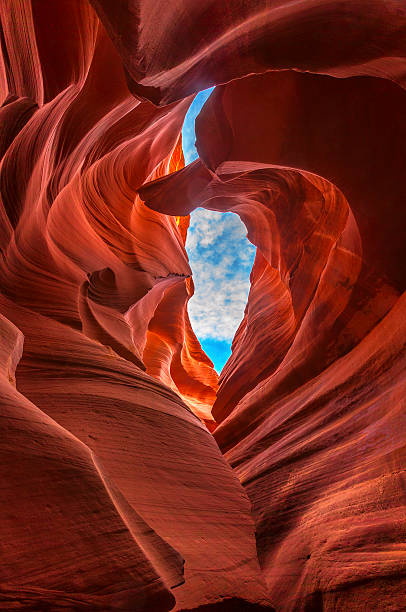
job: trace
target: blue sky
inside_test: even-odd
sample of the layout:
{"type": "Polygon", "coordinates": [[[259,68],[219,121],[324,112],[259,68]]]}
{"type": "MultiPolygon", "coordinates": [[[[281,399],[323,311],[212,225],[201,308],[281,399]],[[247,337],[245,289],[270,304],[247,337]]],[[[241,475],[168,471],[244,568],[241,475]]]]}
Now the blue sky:
{"type": "Polygon", "coordinates": [[[209,88],[209,89],[199,92],[194,99],[186,115],[182,131],[182,143],[185,160],[186,165],[195,160],[198,156],[195,146],[195,120],[205,102],[210,95],[214,88],[209,88]]]}
{"type": "MultiPolygon", "coordinates": [[[[199,208],[192,213],[186,246],[192,268],[195,287],[195,294],[189,302],[189,312],[193,328],[203,348],[213,362],[216,370],[220,372],[231,353],[230,344],[243,315],[249,289],[249,276],[255,255],[255,247],[246,239],[246,229],[238,216],[232,213],[220,213],[199,208]]],[[[183,147],[186,165],[198,157],[195,147],[195,132],[194,128],[195,118],[213,89],[198,93],[186,116],[182,132],[183,147]]]]}

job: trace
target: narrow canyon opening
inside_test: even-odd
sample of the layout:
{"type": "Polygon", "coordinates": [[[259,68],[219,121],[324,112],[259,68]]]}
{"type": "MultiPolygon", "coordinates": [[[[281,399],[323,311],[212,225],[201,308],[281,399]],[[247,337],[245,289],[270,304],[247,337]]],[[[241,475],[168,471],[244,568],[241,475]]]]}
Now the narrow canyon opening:
{"type": "MultiPolygon", "coordinates": [[[[191,213],[186,243],[186,248],[193,273],[195,292],[188,305],[189,315],[193,329],[198,338],[203,349],[213,363],[215,370],[219,375],[231,353],[231,344],[236,331],[243,317],[250,286],[250,273],[254,262],[256,249],[247,238],[247,229],[237,214],[229,212],[225,213],[198,208],[191,213]]],[[[198,156],[195,144],[195,120],[214,88],[210,88],[198,93],[185,116],[182,132],[182,145],[186,164],[193,162],[198,156]]]]}
{"type": "Polygon", "coordinates": [[[62,0],[4,0],[0,7],[0,475],[0,610],[175,612],[335,612],[404,610],[406,583],[405,410],[406,384],[405,201],[404,160],[406,156],[406,12],[400,0],[365,2],[263,2],[62,0]]]}

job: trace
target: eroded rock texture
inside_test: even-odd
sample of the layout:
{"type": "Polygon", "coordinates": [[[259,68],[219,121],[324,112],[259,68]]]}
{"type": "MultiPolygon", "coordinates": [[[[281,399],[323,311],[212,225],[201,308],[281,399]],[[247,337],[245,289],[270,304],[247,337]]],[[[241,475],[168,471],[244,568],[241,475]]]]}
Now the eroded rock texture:
{"type": "Polygon", "coordinates": [[[0,610],[224,610],[337,611],[404,610],[406,588],[405,385],[405,259],[406,59],[404,2],[328,0],[223,2],[68,0],[4,0],[2,7],[1,119],[0,348],[1,419],[0,456],[0,610]],[[246,311],[233,343],[233,354],[218,379],[191,328],[186,309],[194,287],[185,247],[189,212],[198,206],[239,214],[257,250],[246,311]],[[218,85],[197,119],[198,160],[185,168],[179,134],[193,93],[213,83],[218,85]]]}

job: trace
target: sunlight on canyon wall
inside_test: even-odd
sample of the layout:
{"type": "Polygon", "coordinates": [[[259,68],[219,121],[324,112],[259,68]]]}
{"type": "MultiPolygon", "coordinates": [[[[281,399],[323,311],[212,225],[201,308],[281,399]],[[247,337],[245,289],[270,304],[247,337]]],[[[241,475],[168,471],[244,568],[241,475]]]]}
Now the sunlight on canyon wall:
{"type": "MultiPolygon", "coordinates": [[[[0,538],[4,562],[0,565],[0,610],[236,611],[335,612],[403,609],[406,584],[405,411],[406,261],[404,160],[406,156],[406,10],[401,0],[339,0],[196,2],[136,0],[128,5],[104,0],[5,0],[1,6],[0,213],[0,538]],[[192,272],[199,264],[185,250],[191,213],[200,207],[200,224],[189,229],[191,245],[210,212],[239,215],[255,253],[246,308],[232,342],[232,353],[219,378],[193,331],[187,308],[194,291],[192,272]],[[198,158],[185,166],[181,138],[186,113],[198,91],[217,85],[195,120],[198,158]]],[[[228,336],[229,324],[218,305],[217,331],[228,336]]],[[[224,245],[234,232],[224,225],[224,245]]]]}

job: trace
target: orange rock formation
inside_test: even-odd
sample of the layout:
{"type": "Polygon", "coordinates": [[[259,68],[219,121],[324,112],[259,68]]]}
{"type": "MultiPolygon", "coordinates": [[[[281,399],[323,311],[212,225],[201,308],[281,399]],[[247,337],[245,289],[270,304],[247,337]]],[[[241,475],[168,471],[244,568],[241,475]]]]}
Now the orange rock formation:
{"type": "Polygon", "coordinates": [[[403,610],[406,602],[405,371],[406,308],[405,289],[406,227],[404,169],[406,154],[406,10],[401,0],[329,0],[218,2],[71,0],[4,0],[2,7],[0,174],[0,416],[0,610],[46,610],[275,610],[283,612],[403,610]],[[219,379],[192,330],[186,309],[194,286],[185,246],[189,213],[197,206],[239,214],[257,251],[245,314],[233,341],[232,354],[219,379]],[[218,85],[197,119],[198,160],[184,168],[180,131],[194,92],[214,84],[218,85]]]}

